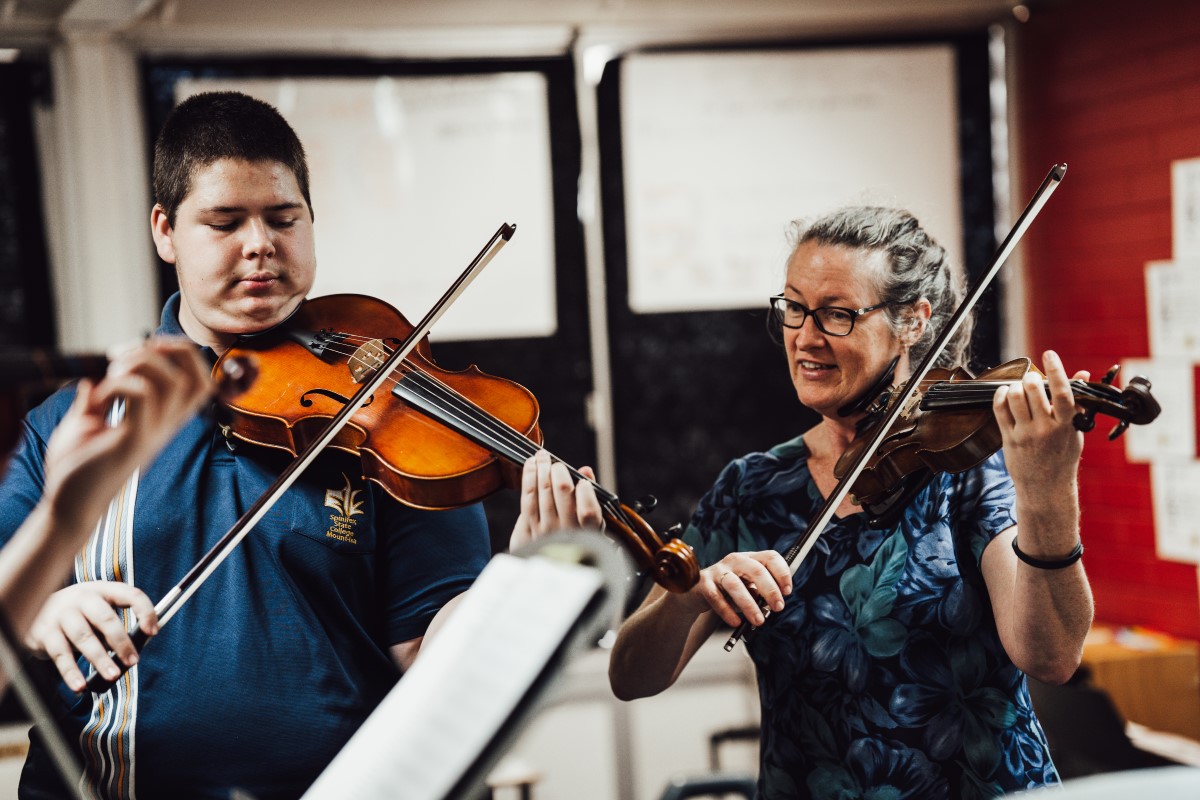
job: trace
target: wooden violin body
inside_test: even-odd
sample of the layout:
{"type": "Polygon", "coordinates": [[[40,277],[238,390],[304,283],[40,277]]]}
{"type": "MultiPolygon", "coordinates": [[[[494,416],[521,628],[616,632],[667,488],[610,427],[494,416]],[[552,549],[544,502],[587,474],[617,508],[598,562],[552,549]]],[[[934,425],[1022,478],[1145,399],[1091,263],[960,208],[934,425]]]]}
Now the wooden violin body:
{"type": "MultiPolygon", "coordinates": [[[[520,487],[522,465],[542,443],[537,399],[516,382],[485,374],[473,366],[458,372],[443,370],[433,362],[428,342],[424,340],[393,374],[385,390],[369,398],[327,445],[360,457],[364,477],[378,484],[402,504],[428,509],[445,509],[471,504],[502,488],[520,487]]],[[[297,454],[322,432],[414,328],[392,305],[372,297],[346,294],[307,300],[286,323],[263,334],[244,338],[222,356],[215,369],[226,359],[254,357],[259,375],[252,386],[228,406],[227,436],[297,454]]],[[[671,591],[685,591],[698,581],[699,569],[690,547],[678,540],[663,541],[645,521],[615,496],[597,487],[608,532],[625,545],[641,568],[651,571],[656,581],[671,591]]]]}
{"type": "MultiPolygon", "coordinates": [[[[329,446],[361,457],[364,475],[401,502],[418,508],[441,509],[467,505],[505,486],[520,486],[520,466],[511,464],[417,409],[422,397],[447,386],[536,444],[542,443],[536,397],[517,383],[482,373],[473,366],[459,372],[444,371],[434,363],[426,340],[397,372],[391,390],[371,398],[329,446]]],[[[384,301],[361,295],[333,295],[306,301],[284,327],[241,341],[221,359],[253,354],[258,362],[258,381],[228,406],[230,435],[255,444],[283,449],[295,455],[305,448],[354,395],[365,377],[387,356],[382,349],[402,341],[413,329],[398,311],[384,301]],[[353,337],[338,332],[353,330],[353,337]]]]}
{"type": "MultiPolygon", "coordinates": [[[[996,389],[1002,384],[1021,381],[1033,366],[1029,358],[1017,358],[974,377],[966,369],[932,369],[861,472],[850,490],[855,502],[867,509],[873,525],[890,525],[933,475],[939,472],[959,473],[976,466],[1001,448],[1002,437],[991,406],[996,389]]],[[[1075,402],[1087,410],[1073,418],[1076,428],[1086,431],[1092,429],[1097,412],[1119,419],[1109,438],[1117,438],[1130,424],[1147,424],[1161,412],[1145,378],[1135,377],[1123,391],[1111,386],[1118,370],[1115,366],[1101,382],[1070,381],[1075,402]]],[[[840,478],[859,455],[871,432],[869,425],[835,464],[835,476],[840,478]]]]}

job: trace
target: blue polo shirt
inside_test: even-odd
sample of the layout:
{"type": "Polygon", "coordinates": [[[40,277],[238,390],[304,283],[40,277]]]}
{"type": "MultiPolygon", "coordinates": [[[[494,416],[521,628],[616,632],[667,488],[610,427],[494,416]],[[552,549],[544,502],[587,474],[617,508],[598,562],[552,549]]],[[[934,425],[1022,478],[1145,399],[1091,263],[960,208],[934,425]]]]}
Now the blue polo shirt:
{"type": "MultiPolygon", "coordinates": [[[[78,744],[94,790],[100,797],[228,797],[235,786],[261,799],[299,797],[398,679],[387,648],[423,635],[434,615],[448,600],[467,589],[491,556],[486,525],[480,506],[436,513],[404,507],[363,477],[356,458],[330,450],[319,457],[142,652],[139,663],[112,693],[77,697],[60,683],[59,697],[70,737],[78,744]]],[[[264,492],[291,460],[287,454],[243,443],[231,451],[210,413],[194,418],[127,490],[77,562],[75,580],[116,579],[132,582],[157,603],[264,492]]],[[[20,444],[0,487],[0,543],[8,540],[38,500],[43,484],[45,442],[68,408],[75,391],[67,387],[27,415],[20,444]]],[[[36,736],[22,779],[21,797],[54,796],[59,783],[36,736]]],[[[160,332],[180,335],[177,294],[165,306],[160,332]]]]}

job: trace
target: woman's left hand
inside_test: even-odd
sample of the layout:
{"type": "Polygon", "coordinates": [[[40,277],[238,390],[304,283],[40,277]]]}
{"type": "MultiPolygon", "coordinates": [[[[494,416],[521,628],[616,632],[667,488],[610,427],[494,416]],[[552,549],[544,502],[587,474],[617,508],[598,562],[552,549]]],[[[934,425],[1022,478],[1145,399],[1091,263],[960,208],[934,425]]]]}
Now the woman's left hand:
{"type": "MultiPolygon", "coordinates": [[[[995,394],[993,406],[1001,433],[1006,464],[1016,486],[1028,493],[1031,501],[1061,493],[1064,483],[1073,484],[1083,448],[1083,434],[1073,426],[1073,419],[1077,410],[1067,373],[1058,355],[1053,351],[1046,351],[1043,356],[1043,366],[1050,395],[1048,399],[1042,378],[1033,369],[1027,373],[1019,385],[1000,387],[995,394]]],[[[1072,379],[1089,380],[1090,372],[1080,370],[1072,379]]]]}

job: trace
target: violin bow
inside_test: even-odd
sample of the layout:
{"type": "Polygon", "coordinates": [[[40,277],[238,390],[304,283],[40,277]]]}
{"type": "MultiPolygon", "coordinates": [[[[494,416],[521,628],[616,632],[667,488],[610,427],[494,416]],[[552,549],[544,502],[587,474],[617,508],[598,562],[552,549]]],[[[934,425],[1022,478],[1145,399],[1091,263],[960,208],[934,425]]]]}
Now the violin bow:
{"type": "MultiPolygon", "coordinates": [[[[783,555],[794,575],[825,530],[860,474],[899,418],[931,368],[965,320],[1065,175],[1068,166],[1063,162],[1052,167],[998,249],[986,274],[971,293],[960,305],[919,364],[915,368],[896,399],[891,402],[875,433],[839,481],[814,520],[796,543],[783,555]]],[[[729,652],[753,627],[744,620],[723,646],[729,652]]],[[[764,617],[770,614],[769,609],[763,609],[764,617]]]]}
{"type": "MultiPolygon", "coordinates": [[[[230,554],[343,428],[354,414],[391,378],[392,374],[430,331],[435,324],[515,232],[516,226],[504,222],[479,253],[427,313],[404,341],[380,367],[373,378],[365,383],[319,435],[295,458],[276,480],[177,584],[155,606],[160,630],[230,554]]],[[[87,689],[98,694],[108,691],[128,668],[119,659],[113,658],[120,672],[115,679],[106,679],[92,667],[87,678],[87,689]]],[[[150,638],[138,627],[128,633],[139,652],[150,638]]]]}

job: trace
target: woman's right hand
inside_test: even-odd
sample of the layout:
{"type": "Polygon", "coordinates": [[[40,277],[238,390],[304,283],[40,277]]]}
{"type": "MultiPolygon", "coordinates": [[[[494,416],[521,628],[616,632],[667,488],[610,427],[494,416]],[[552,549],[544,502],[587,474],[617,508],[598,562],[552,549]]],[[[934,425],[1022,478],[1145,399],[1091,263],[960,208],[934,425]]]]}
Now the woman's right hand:
{"type": "Polygon", "coordinates": [[[718,628],[722,621],[732,627],[738,627],[744,620],[755,626],[762,625],[765,620],[760,602],[775,612],[781,611],[793,588],[791,571],[785,559],[776,550],[732,553],[701,571],[699,582],[685,593],[671,593],[659,586],[654,587],[636,612],[621,626],[611,654],[609,667],[610,687],[619,699],[628,700],[655,695],[672,685],[690,660],[718,628]]]}
{"type": "Polygon", "coordinates": [[[783,610],[786,596],[792,593],[792,573],[785,559],[775,550],[731,553],[701,572],[700,582],[690,591],[703,599],[714,612],[728,625],[738,627],[744,619],[756,628],[765,622],[762,606],[778,613],[783,610]]]}
{"type": "Polygon", "coordinates": [[[75,692],[82,692],[86,687],[85,679],[77,664],[76,653],[84,656],[103,677],[114,681],[120,674],[120,670],[109,655],[110,650],[128,667],[137,663],[137,651],[116,608],[131,608],[138,619],[141,630],[151,636],[158,632],[157,618],[153,604],[144,592],[126,583],[105,581],[88,581],[63,588],[51,595],[35,619],[26,637],[26,644],[36,655],[52,660],[66,684],[75,692]]]}

